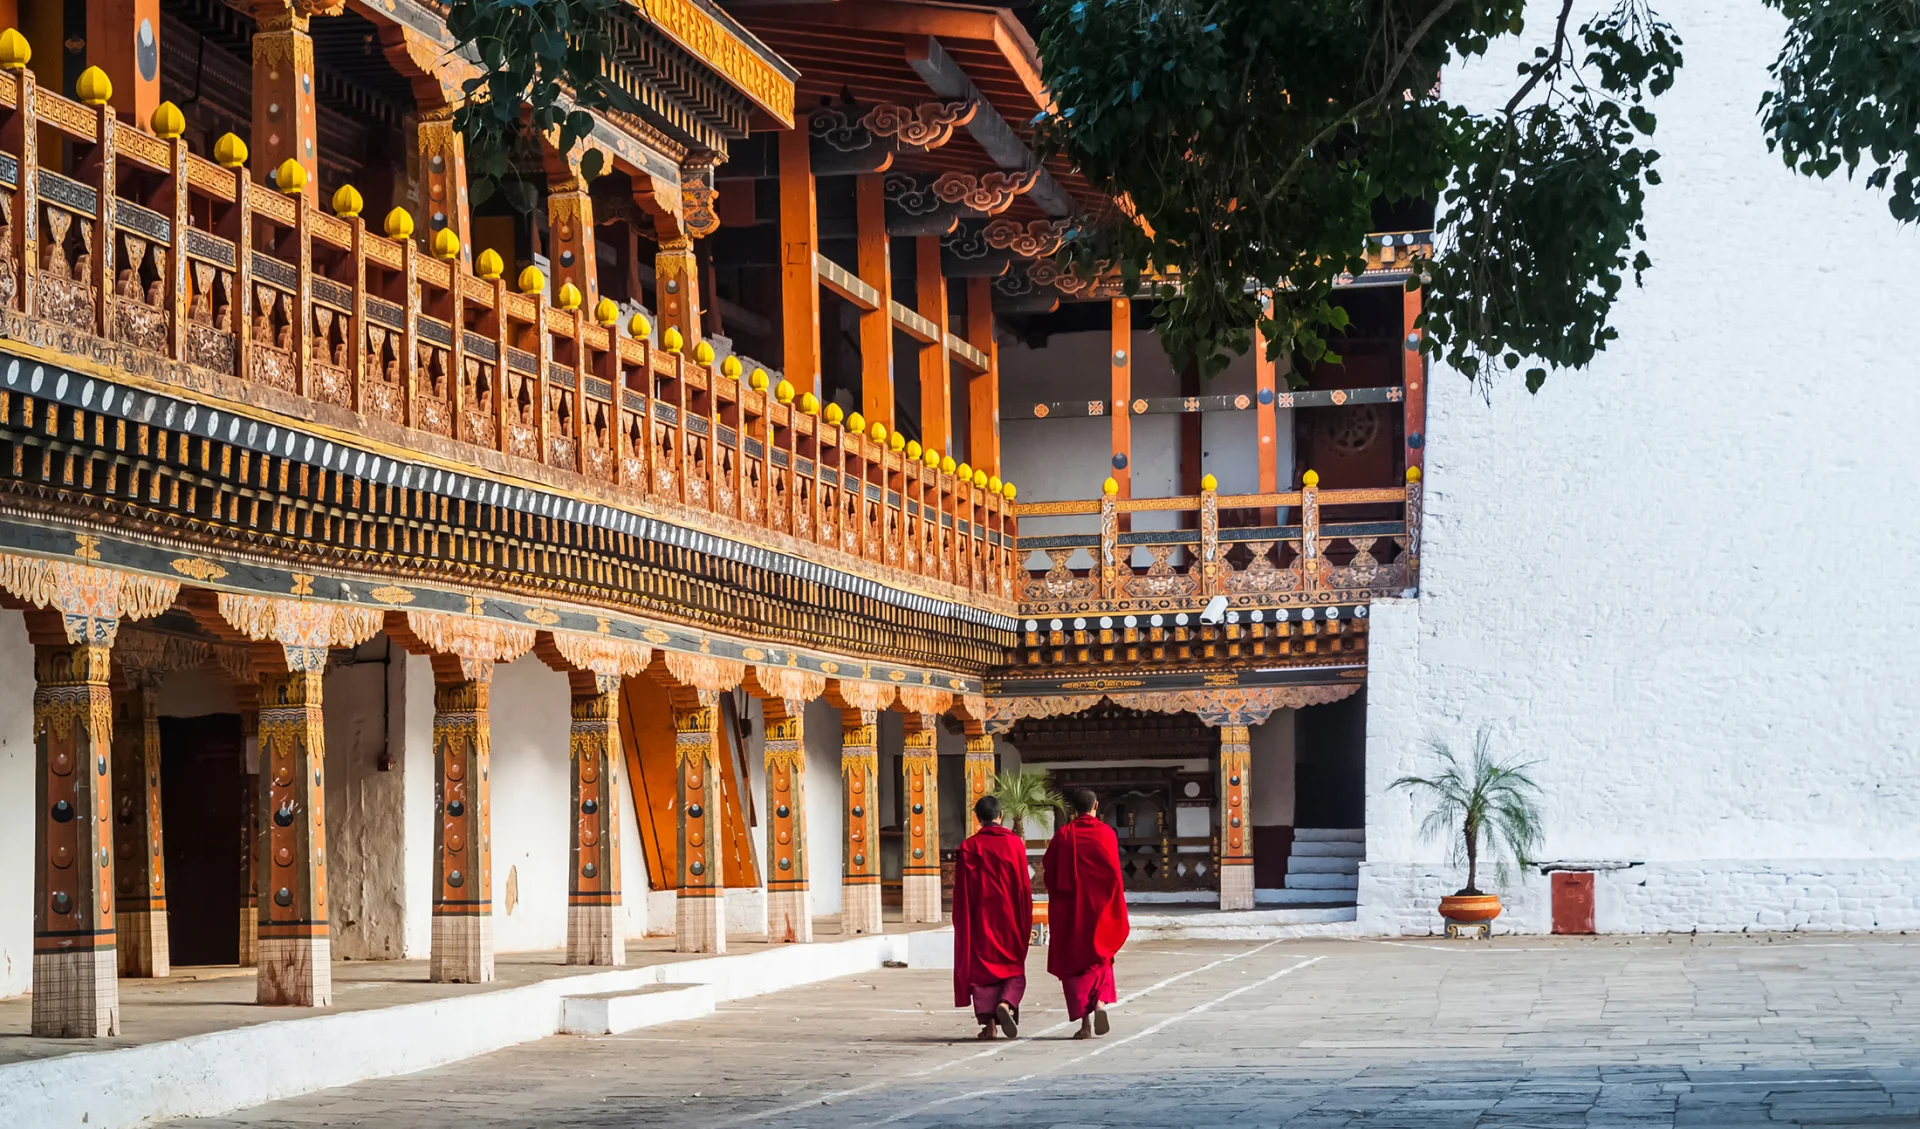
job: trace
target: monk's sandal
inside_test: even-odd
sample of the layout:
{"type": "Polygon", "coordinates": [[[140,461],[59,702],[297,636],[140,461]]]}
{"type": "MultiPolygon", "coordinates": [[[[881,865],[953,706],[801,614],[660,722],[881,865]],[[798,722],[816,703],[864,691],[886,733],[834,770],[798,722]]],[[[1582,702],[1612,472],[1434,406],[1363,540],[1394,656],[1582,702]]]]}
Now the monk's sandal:
{"type": "Polygon", "coordinates": [[[1004,1001],[996,1005],[995,1016],[1002,1033],[1009,1039],[1016,1038],[1018,1033],[1017,1022],[1011,1009],[1004,1001]]]}

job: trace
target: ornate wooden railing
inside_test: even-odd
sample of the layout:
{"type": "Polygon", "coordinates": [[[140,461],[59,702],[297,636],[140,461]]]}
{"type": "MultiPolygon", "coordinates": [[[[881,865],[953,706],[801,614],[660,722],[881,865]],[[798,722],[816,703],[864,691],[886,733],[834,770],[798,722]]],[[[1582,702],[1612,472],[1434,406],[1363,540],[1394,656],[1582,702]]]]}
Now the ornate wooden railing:
{"type": "Polygon", "coordinates": [[[1353,603],[1417,590],[1422,486],[1416,467],[1403,488],[1321,490],[1311,470],[1299,491],[1248,495],[1220,495],[1209,485],[1198,496],[1124,500],[1110,492],[1095,500],[1021,504],[1016,510],[1023,521],[1098,515],[1098,532],[1026,535],[1015,540],[1020,563],[1033,564],[1020,586],[1020,613],[1030,618],[1140,612],[1185,614],[1201,609],[1218,595],[1232,608],[1263,609],[1353,603]],[[1183,529],[1148,531],[1123,528],[1125,515],[1181,513],[1183,529]],[[1223,527],[1222,513],[1249,519],[1253,524],[1223,527]]]}
{"type": "Polygon", "coordinates": [[[293,161],[276,170],[274,187],[253,182],[239,138],[222,137],[211,160],[188,151],[179,110],[164,103],[146,132],[116,119],[104,75],[90,68],[78,102],[40,88],[23,61],[13,56],[0,74],[0,314],[11,337],[253,413],[278,413],[366,433],[473,473],[525,480],[748,540],[880,580],[1010,612],[1015,595],[1011,489],[949,461],[913,458],[881,428],[864,433],[814,414],[812,396],[794,404],[791,385],[696,345],[688,356],[674,328],[658,336],[637,312],[621,330],[622,310],[605,299],[589,314],[570,285],[549,305],[544,277],[530,269],[509,288],[498,255],[482,251],[471,270],[451,229],[433,234],[430,253],[414,239],[412,216],[397,208],[376,232],[359,215],[359,193],[342,188],[327,215],[304,198],[305,172],[293,161]]]}

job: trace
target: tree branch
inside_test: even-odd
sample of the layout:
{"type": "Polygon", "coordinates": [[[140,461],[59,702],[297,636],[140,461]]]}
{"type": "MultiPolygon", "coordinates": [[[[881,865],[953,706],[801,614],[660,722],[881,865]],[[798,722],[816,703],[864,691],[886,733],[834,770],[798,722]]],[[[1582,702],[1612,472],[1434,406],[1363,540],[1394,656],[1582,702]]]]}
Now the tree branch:
{"type": "Polygon", "coordinates": [[[1553,53],[1547,60],[1537,67],[1529,78],[1507,103],[1503,112],[1510,118],[1523,100],[1542,80],[1546,75],[1558,69],[1562,63],[1567,41],[1566,31],[1574,0],[1562,0],[1562,6],[1556,25],[1553,53]]]}

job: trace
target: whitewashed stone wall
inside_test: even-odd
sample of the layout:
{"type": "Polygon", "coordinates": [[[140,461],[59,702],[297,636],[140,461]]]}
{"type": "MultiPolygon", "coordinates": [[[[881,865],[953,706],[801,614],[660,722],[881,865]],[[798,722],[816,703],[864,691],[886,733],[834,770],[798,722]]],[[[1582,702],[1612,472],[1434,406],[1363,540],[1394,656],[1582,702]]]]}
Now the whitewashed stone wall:
{"type": "MultiPolygon", "coordinates": [[[[1920,232],[1893,224],[1881,199],[1854,183],[1800,179],[1766,151],[1754,114],[1784,23],[1754,0],[1697,0],[1661,6],[1686,42],[1687,67],[1658,107],[1665,184],[1653,192],[1647,224],[1656,268],[1619,309],[1620,341],[1587,373],[1557,375],[1537,397],[1509,379],[1484,404],[1456,373],[1432,374],[1422,598],[1374,605],[1369,694],[1367,860],[1359,888],[1363,929],[1421,933],[1437,927],[1433,902],[1460,884],[1436,845],[1418,841],[1414,809],[1387,782],[1425,763],[1424,744],[1437,737],[1468,749],[1476,726],[1491,725],[1501,751],[1540,762],[1549,859],[1645,863],[1597,878],[1597,926],[1603,930],[1882,929],[1920,927],[1920,677],[1910,655],[1920,628],[1920,508],[1909,496],[1920,474],[1906,361],[1920,316],[1920,232]]],[[[1512,89],[1514,55],[1449,74],[1449,94],[1491,103],[1512,89]]],[[[1508,927],[1547,929],[1545,883],[1536,877],[1516,890],[1508,927]]]]}

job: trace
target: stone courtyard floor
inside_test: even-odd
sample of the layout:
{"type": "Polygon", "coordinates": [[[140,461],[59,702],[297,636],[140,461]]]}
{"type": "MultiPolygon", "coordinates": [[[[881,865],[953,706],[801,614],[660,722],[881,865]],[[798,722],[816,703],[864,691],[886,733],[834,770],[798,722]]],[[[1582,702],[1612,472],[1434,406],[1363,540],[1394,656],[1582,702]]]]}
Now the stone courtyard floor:
{"type": "Polygon", "coordinates": [[[184,1126],[608,1127],[673,1126],[1406,1126],[1920,1126],[1920,937],[1509,938],[1483,942],[1395,941],[1153,942],[1124,951],[1112,1035],[1092,1042],[1070,1041],[1056,981],[1044,975],[1044,950],[1034,950],[1020,1041],[975,1044],[970,1018],[951,1008],[950,972],[891,969],[725,1005],[713,1017],[612,1038],[549,1038],[437,1070],[334,1090],[184,1126]]]}

